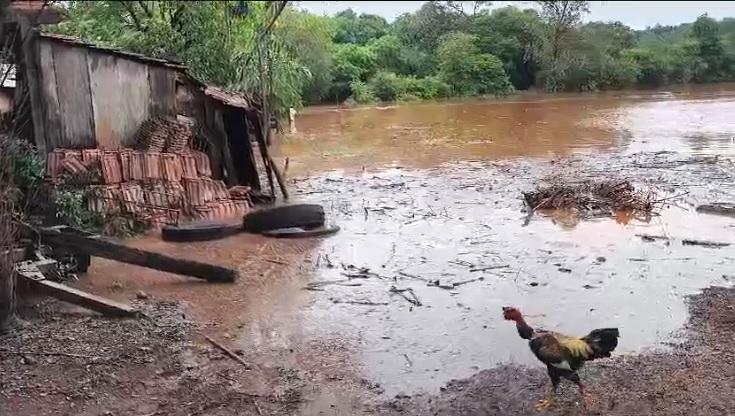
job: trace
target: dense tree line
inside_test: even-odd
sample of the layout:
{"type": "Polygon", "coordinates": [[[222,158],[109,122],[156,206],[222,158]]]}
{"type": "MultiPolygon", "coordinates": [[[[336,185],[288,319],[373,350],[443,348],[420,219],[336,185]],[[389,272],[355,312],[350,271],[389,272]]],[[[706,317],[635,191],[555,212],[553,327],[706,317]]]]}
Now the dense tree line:
{"type": "MultiPolygon", "coordinates": [[[[675,83],[728,81],[735,79],[735,19],[714,20],[704,15],[692,23],[635,31],[620,22],[582,22],[589,4],[583,1],[542,1],[534,8],[522,9],[512,6],[490,9],[485,2],[430,1],[415,12],[402,15],[391,23],[379,16],[345,10],[331,17],[317,16],[298,9],[298,4],[286,7],[272,30],[279,44],[275,71],[276,92],[282,106],[347,101],[363,102],[428,99],[489,94],[500,95],[531,88],[549,91],[592,91],[640,86],[652,87],[675,83]]],[[[56,30],[160,56],[176,56],[185,61],[199,77],[226,86],[245,89],[253,72],[243,68],[244,56],[252,47],[252,31],[267,2],[98,1],[94,2],[69,2],[71,20],[59,26],[56,30]],[[246,3],[247,13],[232,13],[246,3]]]]}

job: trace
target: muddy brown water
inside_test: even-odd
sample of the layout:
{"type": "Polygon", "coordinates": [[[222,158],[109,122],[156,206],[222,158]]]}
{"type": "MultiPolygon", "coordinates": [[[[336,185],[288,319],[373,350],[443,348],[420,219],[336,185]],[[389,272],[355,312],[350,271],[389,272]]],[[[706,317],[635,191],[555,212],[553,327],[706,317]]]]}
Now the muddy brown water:
{"type": "MultiPolygon", "coordinates": [[[[686,319],[685,296],[711,285],[730,285],[735,245],[718,249],[681,245],[681,238],[734,242],[735,220],[697,214],[692,206],[707,200],[735,200],[731,172],[719,164],[677,163],[682,160],[715,155],[731,162],[735,147],[735,85],[720,85],[659,92],[578,96],[524,97],[502,100],[409,104],[382,108],[310,109],[297,117],[298,133],[280,138],[274,149],[280,158],[288,157],[294,200],[322,203],[342,230],[333,237],[304,241],[274,241],[244,234],[216,242],[176,245],[150,237],[130,243],[136,246],[233,265],[245,272],[245,281],[232,285],[207,285],[136,268],[122,276],[112,262],[98,261],[82,285],[102,293],[125,298],[141,288],[157,297],[186,300],[196,316],[263,360],[305,368],[347,369],[382,388],[386,394],[434,392],[451,379],[462,378],[503,363],[538,365],[513,327],[501,319],[501,306],[516,305],[529,315],[529,322],[548,329],[582,335],[596,327],[618,326],[621,331],[619,354],[634,354],[671,345],[686,319]],[[555,213],[537,214],[526,225],[520,193],[552,177],[626,177],[641,185],[654,187],[665,198],[688,192],[649,221],[618,217],[573,222],[555,213]],[[307,283],[346,280],[355,268],[368,268],[372,276],[319,287],[319,291],[302,290],[307,283]],[[422,306],[417,306],[389,290],[412,288],[422,306]],[[640,233],[669,236],[671,241],[642,242],[640,233]],[[111,281],[122,281],[123,290],[113,289],[111,281]],[[674,168],[660,169],[662,158],[674,168]],[[444,288],[426,285],[437,279],[444,288]]],[[[333,403],[331,396],[311,401],[304,413],[317,413],[322,403],[333,403]]]]}
{"type": "Polygon", "coordinates": [[[586,95],[570,94],[522,96],[504,100],[474,100],[462,102],[407,104],[353,109],[325,108],[306,109],[297,119],[297,133],[280,142],[280,155],[290,157],[289,171],[296,175],[334,169],[358,170],[363,167],[402,166],[424,168],[433,167],[440,163],[471,159],[491,160],[521,157],[547,157],[583,152],[622,150],[629,152],[668,150],[692,152],[731,152],[731,134],[734,122],[730,115],[735,84],[716,84],[707,86],[683,87],[667,91],[586,95]]]}

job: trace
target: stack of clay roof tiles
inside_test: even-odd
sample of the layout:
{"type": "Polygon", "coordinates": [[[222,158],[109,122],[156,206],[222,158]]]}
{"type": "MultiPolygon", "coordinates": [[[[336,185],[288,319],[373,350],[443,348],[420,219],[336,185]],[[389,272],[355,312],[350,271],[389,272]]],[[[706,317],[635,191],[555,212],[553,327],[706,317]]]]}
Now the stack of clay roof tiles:
{"type": "Polygon", "coordinates": [[[212,172],[208,155],[204,153],[191,150],[188,145],[192,130],[190,124],[157,118],[144,123],[139,132],[137,149],[122,149],[115,151],[92,149],[77,150],[57,149],[49,154],[47,160],[47,176],[54,181],[65,175],[76,175],[98,166],[101,172],[99,183],[87,183],[90,187],[88,206],[91,211],[104,214],[128,215],[147,220],[152,227],[166,223],[176,223],[183,217],[211,220],[242,215],[248,212],[252,206],[248,187],[238,187],[228,190],[223,182],[211,178],[212,172]]]}

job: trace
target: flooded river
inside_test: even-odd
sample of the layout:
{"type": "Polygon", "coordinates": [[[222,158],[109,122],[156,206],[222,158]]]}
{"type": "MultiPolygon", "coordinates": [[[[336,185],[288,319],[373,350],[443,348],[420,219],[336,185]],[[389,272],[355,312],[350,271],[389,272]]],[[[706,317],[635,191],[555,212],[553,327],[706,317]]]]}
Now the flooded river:
{"type": "Polygon", "coordinates": [[[305,110],[297,119],[298,132],[281,143],[280,154],[290,157],[290,170],[296,175],[334,169],[358,170],[364,167],[403,166],[417,168],[429,168],[445,162],[468,160],[492,160],[523,157],[550,157],[575,153],[613,150],[630,152],[668,150],[691,152],[732,152],[731,141],[735,121],[731,116],[735,87],[734,83],[676,89],[672,91],[622,94],[529,96],[502,100],[476,100],[454,103],[425,103],[351,109],[317,108],[305,110]]]}
{"type": "MultiPolygon", "coordinates": [[[[627,354],[668,347],[686,320],[685,297],[709,285],[731,285],[735,246],[716,248],[681,245],[684,238],[733,242],[734,219],[696,214],[697,203],[734,200],[735,86],[721,85],[668,92],[520,98],[349,109],[315,108],[297,116],[297,133],[280,138],[275,149],[280,158],[289,157],[288,176],[295,200],[321,203],[341,231],[332,237],[311,241],[269,241],[260,237],[243,235],[216,242],[186,245],[167,244],[153,237],[134,242],[138,246],[235,265],[248,277],[234,286],[215,286],[192,283],[146,271],[122,279],[131,290],[143,289],[159,297],[187,300],[195,314],[262,360],[303,368],[326,367],[351,371],[389,395],[437,390],[448,381],[505,363],[538,365],[514,327],[501,319],[501,306],[515,305],[529,315],[530,324],[582,336],[593,328],[616,326],[622,331],[618,353],[627,354]],[[549,178],[622,178],[657,192],[668,204],[649,222],[624,217],[578,221],[551,213],[535,215],[528,221],[521,195],[549,178]],[[637,234],[665,235],[669,240],[643,241],[637,234]]],[[[100,260],[85,285],[107,293],[115,265],[100,260]]],[[[320,400],[315,400],[306,413],[318,412],[320,400]]]]}

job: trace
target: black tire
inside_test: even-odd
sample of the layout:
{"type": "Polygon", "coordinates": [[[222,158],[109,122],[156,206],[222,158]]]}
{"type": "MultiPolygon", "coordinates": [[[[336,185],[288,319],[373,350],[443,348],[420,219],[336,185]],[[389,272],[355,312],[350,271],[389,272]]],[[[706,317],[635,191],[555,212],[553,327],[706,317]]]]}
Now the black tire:
{"type": "Polygon", "coordinates": [[[240,227],[235,225],[207,222],[198,222],[174,226],[175,225],[167,225],[162,228],[161,234],[163,241],[182,242],[209,241],[224,238],[235,234],[240,231],[240,227]]]}
{"type": "Polygon", "coordinates": [[[299,227],[280,229],[265,231],[262,233],[264,236],[276,238],[302,238],[317,237],[334,234],[340,230],[340,226],[324,226],[322,227],[307,229],[299,227]]]}
{"type": "Polygon", "coordinates": [[[300,227],[311,228],[323,225],[325,216],[323,206],[315,204],[295,204],[258,210],[244,216],[243,221],[243,227],[245,231],[256,233],[285,228],[300,227]]]}

